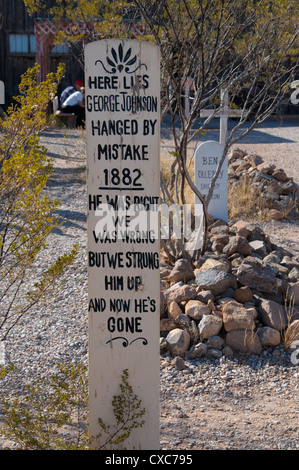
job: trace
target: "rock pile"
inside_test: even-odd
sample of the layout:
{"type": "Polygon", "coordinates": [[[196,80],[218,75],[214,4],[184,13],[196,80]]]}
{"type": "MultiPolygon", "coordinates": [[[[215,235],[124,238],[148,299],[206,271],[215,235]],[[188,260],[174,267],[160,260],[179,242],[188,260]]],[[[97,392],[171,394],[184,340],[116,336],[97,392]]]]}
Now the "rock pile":
{"type": "Polygon", "coordinates": [[[244,178],[248,178],[249,184],[261,201],[263,201],[263,205],[269,209],[268,215],[275,220],[282,219],[291,214],[298,215],[297,211],[299,204],[299,186],[294,182],[292,178],[289,178],[283,169],[277,168],[274,164],[270,164],[264,161],[259,155],[253,154],[249,154],[245,151],[238,149],[234,149],[228,155],[228,176],[229,186],[233,189],[237,187],[244,178]]]}
{"type": "Polygon", "coordinates": [[[286,342],[290,343],[299,340],[299,261],[289,251],[272,243],[269,238],[257,225],[244,221],[228,224],[218,219],[209,226],[207,251],[193,266],[185,259],[179,259],[173,267],[166,263],[161,263],[161,278],[160,347],[169,351],[174,355],[192,359],[204,355],[215,357],[234,354],[234,350],[244,353],[261,354],[263,347],[272,347],[286,342]]]}

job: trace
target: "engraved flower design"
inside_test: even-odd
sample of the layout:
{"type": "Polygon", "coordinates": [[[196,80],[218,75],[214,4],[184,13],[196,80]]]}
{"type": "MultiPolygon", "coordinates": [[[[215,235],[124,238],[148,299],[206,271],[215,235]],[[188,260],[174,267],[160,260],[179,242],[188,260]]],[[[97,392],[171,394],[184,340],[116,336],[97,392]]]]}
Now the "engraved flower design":
{"type": "Polygon", "coordinates": [[[96,65],[99,61],[107,73],[114,74],[118,71],[118,72],[122,72],[123,69],[127,73],[133,73],[143,65],[147,68],[146,64],[141,64],[133,70],[130,69],[130,67],[137,63],[137,56],[132,57],[132,49],[130,48],[125,52],[122,44],[120,43],[117,49],[111,47],[111,56],[106,57],[107,64],[111,67],[108,70],[103,63],[99,58],[95,63],[96,65]]]}
{"type": "Polygon", "coordinates": [[[128,72],[129,70],[129,66],[130,66],[136,63],[137,59],[136,55],[132,58],[131,59],[132,51],[130,47],[124,55],[124,51],[121,43],[118,48],[118,54],[114,48],[111,48],[111,52],[113,59],[113,60],[108,57],[107,58],[107,62],[113,69],[113,73],[115,73],[117,69],[120,73],[125,67],[125,71],[128,72]]]}

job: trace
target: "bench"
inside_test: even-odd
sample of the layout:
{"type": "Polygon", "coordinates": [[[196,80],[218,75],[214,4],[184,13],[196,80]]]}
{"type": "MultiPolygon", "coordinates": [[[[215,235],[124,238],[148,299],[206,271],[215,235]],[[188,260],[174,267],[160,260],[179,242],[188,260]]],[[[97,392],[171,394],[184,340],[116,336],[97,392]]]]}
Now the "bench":
{"type": "Polygon", "coordinates": [[[53,100],[53,111],[54,115],[69,127],[75,127],[76,117],[77,116],[73,113],[64,113],[63,111],[59,110],[59,101],[58,96],[55,96],[53,100]]]}

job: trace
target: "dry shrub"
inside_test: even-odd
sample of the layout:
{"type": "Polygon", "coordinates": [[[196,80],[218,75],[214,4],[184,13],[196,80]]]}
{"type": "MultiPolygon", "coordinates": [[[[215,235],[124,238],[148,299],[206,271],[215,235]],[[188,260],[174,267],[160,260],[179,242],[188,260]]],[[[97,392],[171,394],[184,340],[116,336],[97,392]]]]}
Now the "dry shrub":
{"type": "Polygon", "coordinates": [[[270,208],[267,199],[258,186],[256,179],[248,176],[242,176],[237,183],[229,184],[228,193],[228,208],[230,217],[233,218],[253,216],[259,219],[267,219],[269,210],[270,208]]]}
{"type": "Polygon", "coordinates": [[[290,294],[287,291],[285,303],[285,307],[287,318],[287,326],[283,333],[283,341],[285,349],[289,349],[294,341],[298,340],[299,336],[299,322],[293,322],[294,315],[295,311],[295,301],[294,294],[290,294]]]}
{"type": "MultiPolygon", "coordinates": [[[[181,178],[179,176],[177,188],[171,188],[171,181],[173,176],[172,171],[172,164],[175,158],[168,152],[161,152],[160,163],[160,169],[167,186],[170,195],[176,203],[181,192],[180,191],[181,178]]],[[[194,194],[190,186],[186,183],[184,190],[184,195],[186,203],[191,205],[193,208],[194,204],[194,194]]],[[[187,168],[193,181],[194,181],[194,158],[189,158],[187,162],[187,168]]]]}

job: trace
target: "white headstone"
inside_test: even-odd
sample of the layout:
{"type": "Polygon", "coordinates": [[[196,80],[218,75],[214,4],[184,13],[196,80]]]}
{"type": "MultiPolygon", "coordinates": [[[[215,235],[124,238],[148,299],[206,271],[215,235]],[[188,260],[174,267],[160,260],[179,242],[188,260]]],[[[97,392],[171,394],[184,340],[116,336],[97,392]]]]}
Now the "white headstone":
{"type": "Polygon", "coordinates": [[[88,271],[89,329],[90,436],[95,437],[100,431],[98,417],[106,424],[112,426],[116,423],[112,411],[112,397],[118,394],[123,370],[128,370],[130,386],[141,401],[141,408],[145,408],[144,425],[134,430],[121,446],[127,449],[159,449],[159,309],[160,287],[159,262],[160,243],[158,230],[154,234],[151,226],[144,226],[144,219],[149,217],[150,208],[158,215],[160,184],[159,154],[160,142],[160,82],[159,49],[156,45],[135,40],[109,39],[87,44],[85,51],[85,90],[87,147],[88,229],[88,271]]]}
{"type": "MultiPolygon", "coordinates": [[[[195,185],[202,195],[207,196],[211,185],[211,181],[215,174],[218,166],[223,154],[224,149],[224,145],[214,141],[206,141],[198,146],[195,153],[195,185]]],[[[214,187],[213,195],[208,206],[208,213],[212,215],[215,218],[219,218],[226,221],[228,220],[228,163],[226,157],[222,166],[214,187]]],[[[200,215],[202,211],[202,204],[196,195],[195,198],[195,211],[196,215],[200,215]]]]}

